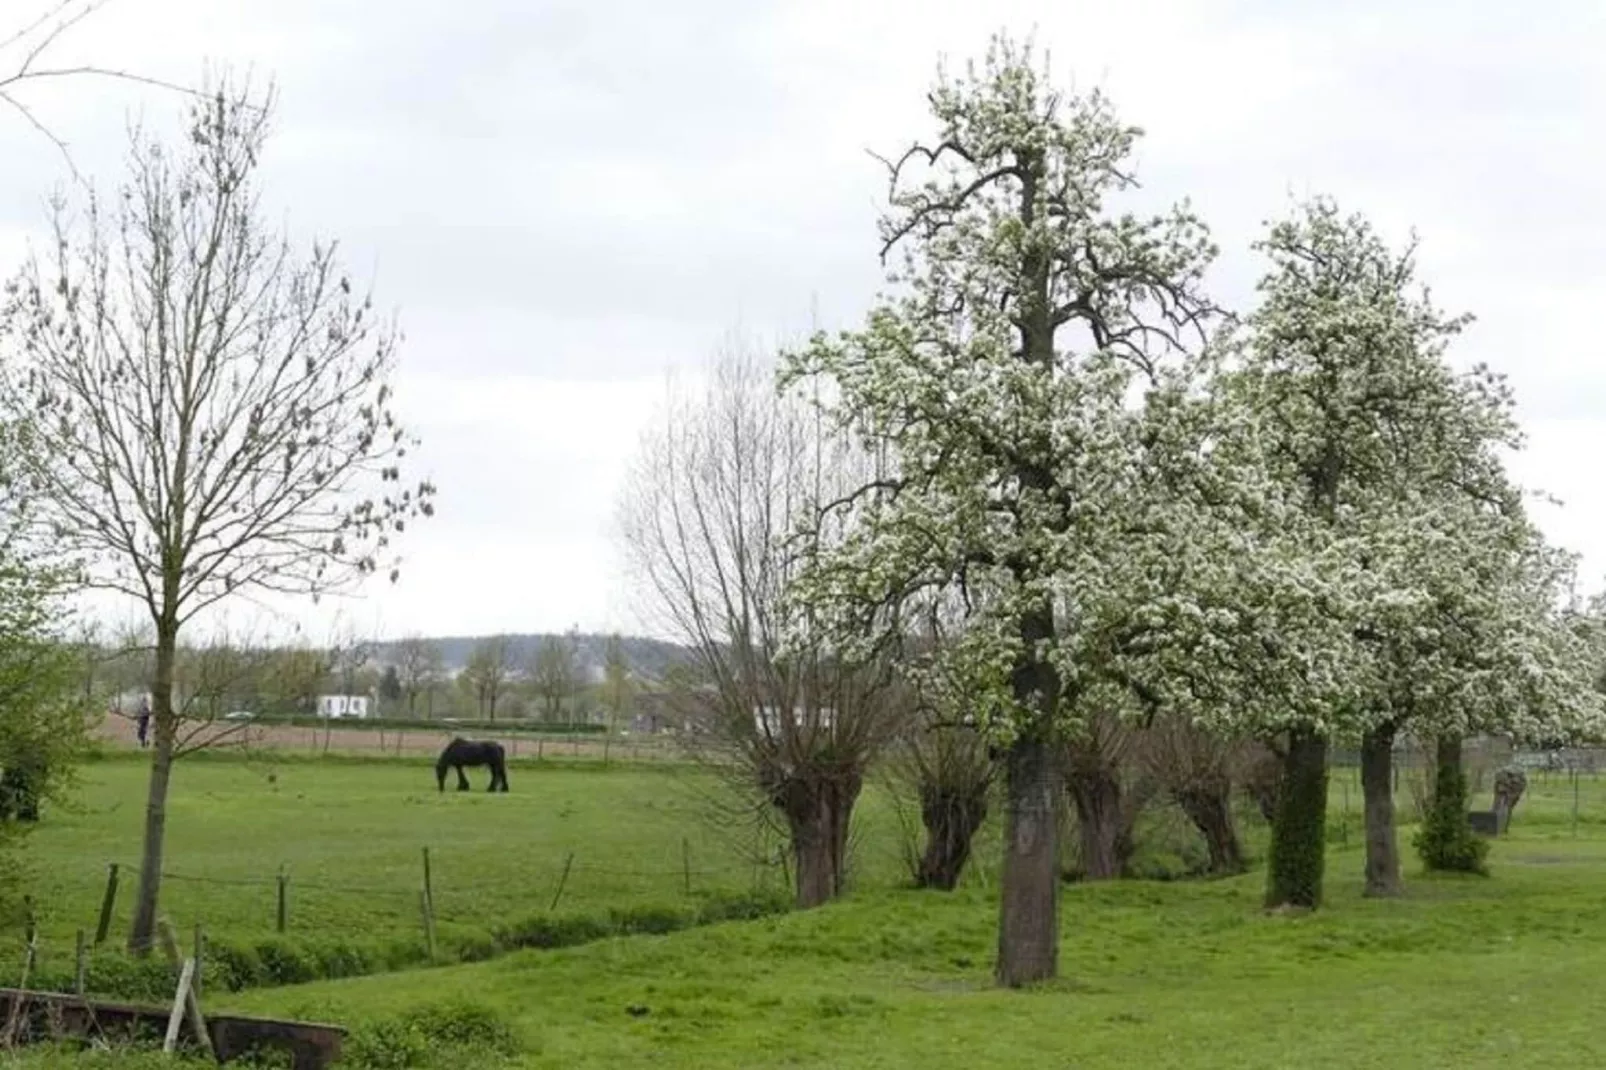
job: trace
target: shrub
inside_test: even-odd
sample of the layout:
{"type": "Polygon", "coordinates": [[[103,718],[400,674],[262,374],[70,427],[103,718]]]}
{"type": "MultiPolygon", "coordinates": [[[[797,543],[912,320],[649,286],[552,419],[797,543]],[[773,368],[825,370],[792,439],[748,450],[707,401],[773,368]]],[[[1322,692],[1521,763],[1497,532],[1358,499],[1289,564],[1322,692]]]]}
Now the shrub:
{"type": "Polygon", "coordinates": [[[370,1070],[403,1070],[424,1065],[429,1054],[427,1041],[414,1026],[396,1017],[361,1024],[353,1029],[343,1044],[341,1062],[347,1065],[370,1070]]]}
{"type": "Polygon", "coordinates": [[[1431,871],[1465,872],[1483,875],[1487,873],[1486,858],[1490,845],[1474,834],[1468,825],[1466,778],[1458,767],[1448,766],[1438,771],[1433,795],[1422,825],[1414,839],[1414,845],[1426,868],[1431,871]]]}
{"type": "Polygon", "coordinates": [[[367,1070],[403,1070],[427,1067],[454,1067],[470,1065],[485,1055],[512,1057],[525,1049],[517,1030],[493,1009],[461,999],[414,1007],[397,1015],[362,1023],[353,1029],[344,1046],[342,1064],[367,1070]]]}
{"type": "Polygon", "coordinates": [[[637,907],[620,910],[610,910],[609,920],[615,931],[621,934],[641,933],[654,934],[665,934],[689,927],[696,923],[696,915],[677,909],[658,907],[637,907]]]}
{"type": "Polygon", "coordinates": [[[598,940],[614,934],[614,928],[607,921],[592,916],[578,915],[562,916],[536,915],[497,930],[495,936],[498,943],[505,948],[554,948],[572,946],[598,940]]]}
{"type": "Polygon", "coordinates": [[[711,924],[725,921],[750,920],[789,912],[793,907],[793,899],[787,892],[773,890],[756,890],[742,893],[711,893],[704,898],[697,911],[697,924],[711,924]]]}

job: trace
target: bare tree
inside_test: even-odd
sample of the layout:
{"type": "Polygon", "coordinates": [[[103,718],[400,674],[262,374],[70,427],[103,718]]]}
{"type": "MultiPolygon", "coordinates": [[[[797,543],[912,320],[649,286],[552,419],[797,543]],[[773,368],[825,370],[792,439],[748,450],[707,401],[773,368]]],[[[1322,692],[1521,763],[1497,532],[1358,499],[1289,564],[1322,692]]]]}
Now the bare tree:
{"type": "MultiPolygon", "coordinates": [[[[1175,715],[1156,718],[1144,733],[1139,748],[1139,762],[1192,822],[1206,841],[1211,874],[1237,874],[1247,869],[1247,861],[1235,826],[1231,804],[1234,783],[1248,783],[1252,773],[1261,765],[1264,751],[1257,743],[1231,738],[1175,715]]],[[[1274,761],[1268,769],[1275,776],[1278,770],[1274,761]]]]}
{"type": "Polygon", "coordinates": [[[1075,811],[1079,850],[1078,875],[1089,880],[1109,880],[1125,875],[1135,848],[1133,834],[1137,819],[1154,794],[1155,784],[1138,775],[1134,758],[1142,731],[1116,717],[1094,712],[1077,731],[1068,734],[1061,747],[1065,773],[1063,783],[1075,811]]]}
{"type": "Polygon", "coordinates": [[[70,31],[106,5],[110,0],[59,0],[9,32],[0,28],[0,104],[15,113],[56,146],[76,174],[67,144],[38,115],[19,92],[25,84],[86,76],[115,79],[184,92],[190,92],[180,86],[127,71],[90,64],[57,65],[49,62],[49,53],[70,31]]]}
{"type": "Polygon", "coordinates": [[[409,718],[415,715],[417,698],[422,694],[427,694],[439,680],[443,671],[443,657],[439,644],[415,635],[402,640],[397,649],[397,664],[399,680],[406,701],[409,718]]]}
{"type": "Polygon", "coordinates": [[[265,676],[275,661],[274,650],[253,642],[248,635],[235,635],[226,627],[218,627],[199,644],[181,644],[174,662],[174,711],[177,724],[173,746],[174,759],[195,751],[221,746],[242,746],[251,742],[251,723],[245,719],[230,719],[227,715],[260,695],[265,676]]]}
{"type": "Polygon", "coordinates": [[[608,637],[605,648],[603,670],[603,704],[608,716],[608,724],[611,731],[617,731],[629,708],[636,683],[620,634],[614,633],[608,637]]]}
{"type": "Polygon", "coordinates": [[[528,672],[532,690],[543,702],[543,719],[550,723],[562,721],[562,704],[567,699],[571,699],[576,689],[579,672],[575,647],[569,638],[549,635],[543,638],[528,672]]]}
{"type": "MultiPolygon", "coordinates": [[[[326,667],[325,678],[333,690],[346,702],[350,697],[363,694],[366,690],[364,677],[370,675],[378,645],[374,639],[360,637],[349,628],[335,631],[323,654],[323,663],[326,667]]],[[[323,711],[324,733],[323,751],[327,753],[331,744],[333,721],[337,715],[332,711],[323,711]]]]}
{"type": "Polygon", "coordinates": [[[921,705],[916,721],[893,749],[889,766],[896,797],[909,787],[914,790],[924,831],[924,848],[910,859],[910,871],[917,887],[951,890],[956,887],[971,854],[972,841],[986,820],[996,768],[986,739],[974,724],[949,716],[941,706],[921,705]]]}
{"type": "Polygon", "coordinates": [[[494,722],[498,703],[513,675],[512,651],[507,636],[499,635],[486,638],[477,643],[463,672],[464,685],[470,689],[476,700],[478,714],[494,722]]]}
{"type": "Polygon", "coordinates": [[[306,645],[273,649],[263,673],[264,696],[276,711],[294,714],[310,714],[316,711],[317,698],[329,676],[329,651],[306,645]]]}
{"type": "Polygon", "coordinates": [[[54,241],[46,264],[33,257],[7,291],[3,339],[18,359],[8,362],[5,393],[33,434],[28,473],[59,545],[83,559],[89,585],[133,596],[150,614],[156,636],[152,695],[155,735],[140,881],[129,945],[148,952],[156,917],[170,775],[179,716],[173,701],[173,671],[181,628],[224,598],[256,591],[313,594],[337,590],[379,570],[396,575],[390,542],[411,517],[431,512],[432,485],[402,488],[400,464],[411,442],[389,408],[396,336],[340,270],[333,245],[317,244],[304,256],[268,229],[257,199],[255,174],[266,139],[271,100],[225,84],[190,104],[186,138],[172,146],[133,130],[127,179],[108,211],[92,194],[82,220],[57,203],[54,241]]]}
{"type": "Polygon", "coordinates": [[[978,698],[967,682],[943,671],[946,663],[930,656],[962,628],[972,602],[951,595],[922,598],[921,612],[913,617],[905,646],[907,654],[928,655],[906,663],[916,699],[913,715],[891,751],[886,767],[890,795],[901,812],[912,795],[924,832],[924,847],[916,849],[910,838],[907,862],[916,887],[954,890],[971,855],[971,842],[985,820],[997,768],[989,742],[979,726],[986,720],[977,707],[978,698]]]}
{"type": "Polygon", "coordinates": [[[760,360],[734,348],[716,360],[707,394],[700,402],[673,401],[661,426],[646,439],[621,510],[626,549],[647,598],[665,628],[694,651],[689,685],[676,689],[678,711],[691,728],[682,738],[699,760],[728,775],[743,797],[782,817],[794,860],[798,905],[817,906],[844,888],[849,823],[867,768],[900,728],[908,705],[897,689],[889,659],[876,653],[852,657],[827,645],[785,595],[801,554],[826,536],[808,530],[817,517],[816,504],[853,463],[840,441],[825,436],[820,418],[800,404],[778,397],[760,360]]]}

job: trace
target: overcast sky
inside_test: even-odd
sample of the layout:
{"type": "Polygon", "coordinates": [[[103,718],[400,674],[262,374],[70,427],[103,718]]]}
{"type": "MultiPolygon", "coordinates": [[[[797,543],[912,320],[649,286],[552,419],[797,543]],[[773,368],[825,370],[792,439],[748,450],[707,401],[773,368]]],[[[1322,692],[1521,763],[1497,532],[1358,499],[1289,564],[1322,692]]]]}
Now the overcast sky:
{"type": "MultiPolygon", "coordinates": [[[[1454,351],[1458,364],[1482,360],[1511,376],[1531,441],[1515,472],[1567,503],[1538,513],[1555,540],[1585,554],[1585,584],[1597,588],[1606,569],[1606,376],[1595,313],[1606,299],[1606,7],[1597,0],[1394,2],[1166,0],[940,3],[929,0],[454,0],[114,0],[55,49],[56,63],[91,62],[192,83],[209,61],[275,78],[281,104],[265,170],[268,200],[296,236],[332,236],[403,324],[400,408],[425,441],[419,463],[440,487],[438,516],[409,533],[401,583],[377,586],[340,610],[342,624],[384,635],[636,627],[618,563],[613,518],[622,475],[672,370],[693,371],[733,328],[764,340],[856,323],[880,282],[873,228],[885,183],[867,150],[894,151],[927,129],[923,98],[940,56],[977,56],[993,30],[1035,31],[1063,85],[1108,90],[1124,118],[1146,128],[1137,164],[1150,196],[1192,198],[1224,248],[1214,287],[1222,301],[1244,308],[1258,266],[1247,248],[1263,220],[1308,193],[1331,193],[1399,239],[1418,228],[1422,269],[1442,305],[1480,317],[1454,351]]],[[[129,114],[166,122],[176,101],[117,83],[55,81],[31,85],[22,97],[102,184],[115,181],[129,114]]],[[[0,109],[0,271],[9,274],[66,169],[57,150],[18,114],[0,109]]],[[[337,609],[326,605],[259,620],[247,606],[234,610],[234,625],[329,632],[337,609]]],[[[0,0],[0,38],[45,7],[42,0],[0,0]]]]}

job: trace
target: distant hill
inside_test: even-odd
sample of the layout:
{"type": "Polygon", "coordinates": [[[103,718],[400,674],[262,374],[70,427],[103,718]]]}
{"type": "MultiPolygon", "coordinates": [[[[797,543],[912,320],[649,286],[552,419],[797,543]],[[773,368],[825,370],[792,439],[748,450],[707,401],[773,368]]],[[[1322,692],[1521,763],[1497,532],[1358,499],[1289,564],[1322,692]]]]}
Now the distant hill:
{"type": "MultiPolygon", "coordinates": [[[[661,678],[670,666],[690,658],[691,650],[678,644],[637,636],[621,636],[621,642],[631,671],[639,677],[661,678]]],[[[455,673],[466,667],[476,646],[490,636],[447,636],[443,637],[426,637],[426,641],[439,645],[445,666],[455,673]]],[[[609,635],[581,633],[573,637],[578,651],[578,663],[589,676],[601,676],[609,635]]],[[[542,643],[549,638],[564,640],[571,637],[564,635],[534,634],[509,634],[504,636],[511,648],[511,657],[514,664],[522,667],[533,662],[542,643]]],[[[400,640],[378,643],[377,658],[382,662],[394,661],[400,640]]]]}

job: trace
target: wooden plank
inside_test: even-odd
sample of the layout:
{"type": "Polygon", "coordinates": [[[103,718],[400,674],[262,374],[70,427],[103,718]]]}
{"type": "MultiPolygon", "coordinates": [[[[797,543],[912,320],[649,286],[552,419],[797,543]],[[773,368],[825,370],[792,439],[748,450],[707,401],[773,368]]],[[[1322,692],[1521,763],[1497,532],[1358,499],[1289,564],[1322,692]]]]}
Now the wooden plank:
{"type": "Polygon", "coordinates": [[[174,1051],[188,1001],[193,971],[193,961],[185,960],[181,970],[179,981],[172,1009],[170,1013],[163,1045],[163,1051],[170,1054],[174,1051]]]}
{"type": "MultiPolygon", "coordinates": [[[[200,966],[198,959],[183,960],[183,967],[190,971],[191,982],[187,989],[186,1006],[190,1023],[198,1044],[209,1057],[215,1057],[213,1045],[207,1025],[199,1006],[195,983],[199,976],[200,966]]],[[[180,965],[180,953],[178,949],[176,935],[170,923],[164,918],[158,921],[159,936],[164,952],[170,963],[176,966],[180,965]]]]}
{"type": "MultiPolygon", "coordinates": [[[[171,1025],[172,1009],[163,1005],[138,1004],[19,989],[0,987],[0,1015],[14,1008],[21,1015],[30,1003],[59,1025],[62,1036],[102,1037],[113,1043],[140,1035],[162,1035],[164,1025],[171,1025]]],[[[206,1023],[206,1041],[220,1061],[239,1056],[262,1044],[291,1050],[297,1070],[321,1070],[332,1065],[339,1057],[347,1030],[332,1024],[214,1014],[206,1023]]],[[[193,971],[189,996],[193,999],[193,971]]]]}

